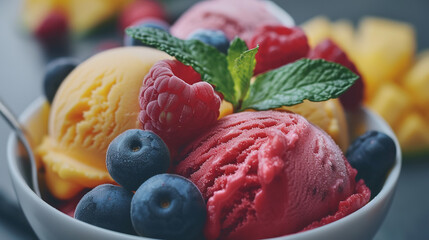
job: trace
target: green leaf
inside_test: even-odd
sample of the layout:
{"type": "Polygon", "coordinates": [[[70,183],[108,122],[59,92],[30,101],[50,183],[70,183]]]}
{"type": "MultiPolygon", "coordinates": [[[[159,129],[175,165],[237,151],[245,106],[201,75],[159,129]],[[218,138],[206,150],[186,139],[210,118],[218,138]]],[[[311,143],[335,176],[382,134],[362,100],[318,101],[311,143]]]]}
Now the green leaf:
{"type": "Polygon", "coordinates": [[[177,38],[162,30],[145,27],[133,27],[127,29],[126,33],[148,45],[163,51],[174,57],[179,61],[186,65],[190,65],[196,71],[201,75],[202,80],[207,82],[215,86],[216,91],[221,92],[226,100],[234,105],[237,105],[234,87],[234,82],[229,71],[226,56],[213,47],[205,44],[197,40],[182,40],[177,38]]]}
{"type": "Polygon", "coordinates": [[[239,38],[235,38],[231,43],[227,54],[228,67],[231,71],[231,69],[235,60],[244,52],[248,50],[248,48],[246,44],[243,40],[239,38]]]}
{"type": "Polygon", "coordinates": [[[301,103],[306,99],[313,101],[324,101],[332,98],[336,98],[348,89],[358,78],[358,76],[345,67],[341,65],[323,60],[317,60],[303,59],[260,75],[256,79],[254,83],[250,86],[250,93],[244,101],[240,110],[250,109],[261,110],[266,110],[276,108],[283,106],[289,106],[301,103]]]}
{"type": "Polygon", "coordinates": [[[256,64],[255,56],[258,50],[258,47],[250,50],[248,50],[246,43],[242,40],[238,38],[233,40],[228,51],[227,59],[228,63],[228,68],[231,74],[234,84],[236,96],[237,97],[236,101],[237,101],[239,105],[247,94],[249,89],[251,77],[253,76],[253,72],[256,64]]]}

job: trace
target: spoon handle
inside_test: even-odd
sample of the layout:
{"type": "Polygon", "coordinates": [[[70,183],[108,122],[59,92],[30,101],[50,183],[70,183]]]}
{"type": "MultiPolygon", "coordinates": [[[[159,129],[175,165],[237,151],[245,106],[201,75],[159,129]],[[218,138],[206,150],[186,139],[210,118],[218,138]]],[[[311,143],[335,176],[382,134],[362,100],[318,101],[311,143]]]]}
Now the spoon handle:
{"type": "Polygon", "coordinates": [[[5,104],[4,104],[2,99],[0,99],[0,113],[5,120],[9,125],[11,127],[16,131],[18,132],[19,130],[21,133],[21,128],[20,124],[14,115],[5,104]]]}
{"type": "Polygon", "coordinates": [[[0,101],[0,114],[5,120],[8,124],[15,132],[26,150],[30,161],[31,174],[33,190],[40,198],[41,194],[39,189],[37,173],[37,169],[34,155],[29,142],[23,128],[16,117],[4,103],[1,98],[0,101]]]}

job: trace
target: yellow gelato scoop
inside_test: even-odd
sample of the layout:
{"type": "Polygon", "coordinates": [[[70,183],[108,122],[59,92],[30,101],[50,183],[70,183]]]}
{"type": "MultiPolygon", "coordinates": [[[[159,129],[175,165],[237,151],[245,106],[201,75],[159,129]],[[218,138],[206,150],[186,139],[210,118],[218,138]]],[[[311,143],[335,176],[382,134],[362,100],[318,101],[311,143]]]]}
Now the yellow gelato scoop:
{"type": "Polygon", "coordinates": [[[86,187],[93,187],[104,183],[113,182],[105,166],[105,155],[109,144],[116,136],[128,129],[139,128],[138,116],[140,109],[138,100],[139,92],[145,76],[155,62],[170,57],[166,54],[154,49],[142,47],[127,47],[114,49],[98,54],[79,65],[63,82],[54,99],[50,113],[48,134],[37,150],[46,169],[46,184],[51,193],[58,199],[68,199],[86,187]]]}

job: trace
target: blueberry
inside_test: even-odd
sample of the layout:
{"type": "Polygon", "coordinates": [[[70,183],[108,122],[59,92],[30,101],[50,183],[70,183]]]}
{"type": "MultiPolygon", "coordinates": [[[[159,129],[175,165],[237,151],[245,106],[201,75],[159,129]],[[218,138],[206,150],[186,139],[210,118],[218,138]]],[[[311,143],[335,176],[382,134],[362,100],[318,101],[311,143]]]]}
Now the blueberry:
{"type": "Polygon", "coordinates": [[[77,59],[69,57],[61,57],[63,58],[58,58],[50,62],[47,66],[44,78],[43,88],[45,96],[50,103],[52,103],[54,97],[60,85],[63,81],[69,74],[79,63],[77,59]]]}
{"type": "Polygon", "coordinates": [[[396,147],[392,138],[383,133],[376,131],[368,131],[353,142],[351,146],[347,149],[346,157],[351,165],[353,167],[359,171],[355,179],[364,179],[366,185],[370,188],[372,197],[375,197],[381,189],[384,183],[387,173],[394,165],[396,157],[396,147]]]}
{"type": "Polygon", "coordinates": [[[221,52],[225,53],[226,54],[230,44],[228,39],[225,34],[221,31],[219,30],[201,29],[197,29],[188,36],[188,39],[193,39],[198,40],[208,45],[210,45],[216,48],[221,52]]]}
{"type": "MultiPolygon", "coordinates": [[[[139,21],[132,25],[134,27],[147,27],[154,28],[168,32],[169,32],[169,24],[161,20],[155,19],[144,19],[140,21],[139,21]]],[[[124,45],[127,46],[147,46],[139,40],[132,37],[126,34],[125,33],[124,40],[124,45]]]]}
{"type": "Polygon", "coordinates": [[[163,173],[168,170],[170,163],[170,156],[169,151],[166,145],[160,137],[151,131],[146,131],[138,129],[131,129],[122,133],[111,142],[108,148],[106,158],[106,165],[109,172],[113,179],[129,191],[134,191],[145,181],[149,178],[157,174],[163,173]]]}
{"type": "Polygon", "coordinates": [[[153,177],[144,182],[136,192],[132,200],[131,207],[131,215],[132,223],[136,232],[140,235],[147,237],[165,239],[194,239],[202,236],[202,231],[205,224],[206,216],[207,215],[205,202],[197,187],[189,180],[178,175],[170,174],[161,174],[153,177]]]}
{"type": "Polygon", "coordinates": [[[119,186],[115,186],[110,184],[104,184],[96,187],[82,197],[77,206],[75,212],[75,218],[90,224],[115,231],[126,233],[135,234],[132,225],[130,215],[130,210],[132,197],[132,193],[119,186]]]}

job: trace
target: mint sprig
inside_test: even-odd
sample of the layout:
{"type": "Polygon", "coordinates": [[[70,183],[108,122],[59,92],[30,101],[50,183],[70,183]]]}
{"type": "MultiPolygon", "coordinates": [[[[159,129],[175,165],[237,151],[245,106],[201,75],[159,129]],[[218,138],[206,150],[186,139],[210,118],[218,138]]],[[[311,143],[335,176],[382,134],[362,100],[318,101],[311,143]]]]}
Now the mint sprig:
{"type": "Polygon", "coordinates": [[[286,65],[257,76],[252,85],[251,80],[256,63],[255,56],[259,47],[249,50],[243,40],[236,38],[232,42],[227,55],[220,52],[215,48],[196,40],[182,40],[172,36],[164,31],[152,28],[134,27],[126,30],[127,34],[141,41],[146,44],[157,48],[169,54],[186,65],[192,66],[201,76],[202,80],[214,85],[216,90],[224,95],[225,100],[233,104],[234,112],[242,111],[247,109],[266,110],[284,106],[291,106],[302,102],[307,99],[311,101],[323,101],[340,96],[344,92],[358,79],[357,75],[341,65],[323,60],[317,60],[303,59],[286,65]]]}
{"type": "Polygon", "coordinates": [[[231,75],[234,82],[235,91],[237,100],[236,101],[238,104],[234,107],[239,108],[243,100],[246,96],[248,92],[250,85],[251,80],[256,63],[255,56],[259,48],[259,47],[249,50],[248,49],[246,43],[242,40],[237,38],[232,41],[230,48],[228,50],[227,60],[228,64],[228,69],[231,75]]]}
{"type": "Polygon", "coordinates": [[[179,39],[162,30],[146,27],[133,27],[127,29],[126,33],[134,38],[141,40],[142,42],[165,52],[174,57],[183,64],[192,66],[194,70],[198,72],[203,80],[215,86],[216,91],[221,92],[224,96],[225,100],[237,105],[234,90],[234,83],[228,70],[228,64],[225,55],[213,47],[205,44],[197,40],[185,40],[179,39]]]}
{"type": "Polygon", "coordinates": [[[320,59],[318,60],[302,59],[295,62],[265,73],[258,76],[251,86],[249,96],[244,100],[241,110],[248,109],[263,110],[281,107],[282,106],[289,106],[301,103],[306,99],[317,102],[339,97],[344,92],[358,79],[358,76],[342,65],[320,59]]]}

